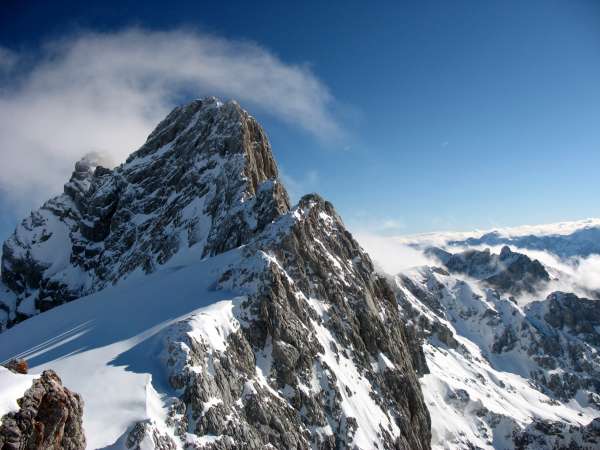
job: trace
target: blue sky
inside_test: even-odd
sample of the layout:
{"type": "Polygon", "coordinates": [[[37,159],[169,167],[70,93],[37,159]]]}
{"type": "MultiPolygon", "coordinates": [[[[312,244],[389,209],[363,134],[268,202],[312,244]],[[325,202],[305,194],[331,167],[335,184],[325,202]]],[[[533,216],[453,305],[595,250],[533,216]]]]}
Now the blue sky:
{"type": "MultiPolygon", "coordinates": [[[[277,65],[300,73],[300,95],[309,92],[301,112],[290,112],[283,121],[279,114],[287,109],[252,98],[240,102],[259,118],[271,138],[275,155],[294,194],[315,190],[333,202],[350,228],[384,234],[473,229],[600,217],[600,86],[600,3],[593,1],[542,1],[427,1],[417,5],[406,2],[229,2],[193,2],[166,7],[148,1],[144,7],[133,1],[104,2],[91,6],[85,2],[5,2],[0,17],[0,47],[21,61],[19,68],[0,74],[0,95],[11,95],[20,75],[36,66],[44,45],[74,39],[91,32],[110,36],[136,26],[146,32],[182,30],[242,45],[248,41],[277,60],[277,65]]],[[[0,190],[0,237],[6,237],[31,200],[23,186],[13,182],[0,190]]],[[[193,88],[168,99],[173,102],[211,93],[200,83],[197,92],[193,88]]],[[[6,161],[21,150],[5,143],[0,155],[6,161]]],[[[60,183],[52,179],[44,191],[60,190],[60,183]]],[[[109,134],[111,122],[97,122],[109,134]]],[[[27,90],[18,103],[26,110],[27,90]]],[[[228,87],[218,87],[227,97],[228,87]]],[[[55,170],[51,163],[44,172],[55,170]]],[[[19,159],[20,167],[29,163],[19,159]]]]}

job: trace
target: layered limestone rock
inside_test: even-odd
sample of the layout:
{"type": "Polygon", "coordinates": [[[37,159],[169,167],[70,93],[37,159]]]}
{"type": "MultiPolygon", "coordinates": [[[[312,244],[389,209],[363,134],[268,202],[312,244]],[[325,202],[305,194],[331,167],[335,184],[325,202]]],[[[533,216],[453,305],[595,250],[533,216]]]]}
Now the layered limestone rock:
{"type": "Polygon", "coordinates": [[[83,402],[79,395],[70,391],[62,385],[60,378],[52,370],[47,370],[38,378],[34,380],[32,385],[18,401],[19,410],[7,414],[0,419],[0,448],[4,450],[84,450],[86,446],[85,434],[82,426],[83,402]]]}
{"type": "Polygon", "coordinates": [[[21,223],[2,247],[2,280],[8,290],[0,302],[6,314],[5,326],[60,304],[101,289],[122,279],[134,272],[151,272],[168,260],[182,248],[200,244],[197,251],[206,256],[217,254],[245,243],[275,218],[289,209],[288,197],[279,180],[277,170],[266,135],[256,121],[235,102],[222,103],[214,98],[206,98],[175,109],[156,128],[141,148],[130,156],[125,163],[112,170],[97,165],[97,161],[89,157],[77,163],[63,194],[50,200],[21,223]]]}

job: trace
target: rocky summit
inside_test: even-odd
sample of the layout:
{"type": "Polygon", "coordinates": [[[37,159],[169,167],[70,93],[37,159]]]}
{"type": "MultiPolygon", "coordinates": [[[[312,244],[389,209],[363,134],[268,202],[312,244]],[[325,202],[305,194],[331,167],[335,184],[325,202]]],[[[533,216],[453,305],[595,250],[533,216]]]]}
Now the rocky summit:
{"type": "Polygon", "coordinates": [[[5,326],[116,283],[136,271],[148,273],[167,261],[183,247],[194,247],[202,256],[210,256],[244,244],[278,216],[289,209],[289,199],[277,176],[277,170],[267,138],[258,123],[235,102],[221,103],[216,98],[208,98],[177,108],[158,125],[141,148],[130,156],[125,163],[112,170],[97,165],[95,159],[85,158],[77,163],[63,194],[50,200],[23,221],[2,247],[2,280],[8,290],[3,308],[6,312],[5,326]]]}
{"type": "Polygon", "coordinates": [[[4,416],[0,425],[0,447],[4,450],[83,450],[86,446],[86,440],[82,426],[83,404],[81,397],[65,388],[57,374],[49,370],[43,372],[40,377],[34,380],[31,386],[18,401],[19,409],[4,416]]]}
{"type": "Polygon", "coordinates": [[[27,359],[33,372],[52,366],[85,403],[83,422],[88,448],[151,449],[393,449],[428,450],[431,445],[431,420],[417,376],[427,371],[419,338],[405,323],[391,284],[375,271],[372,261],[348,231],[332,205],[317,195],[308,195],[291,207],[265,134],[255,119],[235,103],[206,98],[175,109],[159,124],[142,147],[115,169],[100,167],[92,157],[79,161],[63,192],[23,220],[2,248],[2,303],[4,332],[0,334],[0,360],[17,356],[27,359]]]}

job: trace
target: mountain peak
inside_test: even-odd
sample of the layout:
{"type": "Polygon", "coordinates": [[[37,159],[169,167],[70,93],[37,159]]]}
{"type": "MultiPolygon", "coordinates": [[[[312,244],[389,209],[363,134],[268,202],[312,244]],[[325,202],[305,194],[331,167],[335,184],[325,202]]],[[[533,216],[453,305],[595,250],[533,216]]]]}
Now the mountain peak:
{"type": "MultiPolygon", "coordinates": [[[[115,170],[92,170],[92,164],[79,163],[75,178],[87,180],[73,197],[67,193],[49,201],[19,226],[4,247],[2,277],[17,299],[10,310],[12,323],[85,295],[85,299],[75,301],[14,327],[7,334],[18,335],[9,351],[20,355],[30,339],[51,342],[37,334],[49,332],[61,337],[94,323],[58,349],[81,373],[72,381],[86,399],[96,397],[100,385],[115,385],[110,380],[143,379],[142,390],[116,389],[111,401],[89,402],[87,417],[108,417],[143,404],[144,411],[119,422],[118,434],[92,429],[89,446],[103,448],[117,440],[131,447],[160,439],[169,448],[196,448],[239,448],[366,448],[428,450],[430,446],[430,420],[415,371],[425,369],[420,344],[406,332],[391,286],[375,272],[371,259],[347,231],[332,204],[313,193],[306,196],[291,210],[267,138],[259,124],[235,102],[222,103],[211,97],[174,109],[153,131],[144,145],[115,170]],[[101,366],[122,367],[111,374],[74,361],[89,353],[102,346],[101,366]],[[160,369],[133,368],[140,359],[160,369]],[[159,405],[160,414],[148,414],[146,404],[159,405]]],[[[0,344],[0,359],[8,348],[0,344]]]]}
{"type": "Polygon", "coordinates": [[[201,255],[210,256],[242,245],[290,207],[287,193],[279,179],[278,171],[267,136],[254,118],[233,101],[223,102],[214,97],[207,97],[174,109],[149,136],[143,146],[113,170],[102,168],[100,155],[91,154],[78,161],[63,194],[50,200],[21,223],[5,243],[2,258],[2,279],[11,290],[17,293],[17,308],[9,313],[13,322],[115,283],[137,271],[152,272],[184,248],[193,247],[201,255]]]}

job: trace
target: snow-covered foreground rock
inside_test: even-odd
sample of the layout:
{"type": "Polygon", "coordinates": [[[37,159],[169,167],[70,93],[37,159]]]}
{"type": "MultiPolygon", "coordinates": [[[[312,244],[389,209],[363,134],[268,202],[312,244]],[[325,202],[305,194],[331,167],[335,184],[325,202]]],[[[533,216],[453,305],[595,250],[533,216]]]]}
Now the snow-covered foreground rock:
{"type": "Polygon", "coordinates": [[[79,163],[63,195],[51,200],[24,221],[4,246],[2,275],[6,291],[3,298],[7,330],[0,334],[0,359],[26,358],[35,375],[50,367],[85,401],[83,421],[89,449],[297,448],[430,449],[430,421],[415,370],[424,370],[422,348],[406,330],[392,288],[374,269],[370,259],[348,232],[331,204],[316,195],[307,196],[291,209],[265,136],[255,120],[236,104],[207,99],[177,109],[161,123],[142,148],[112,172],[86,160],[79,163]]]}

